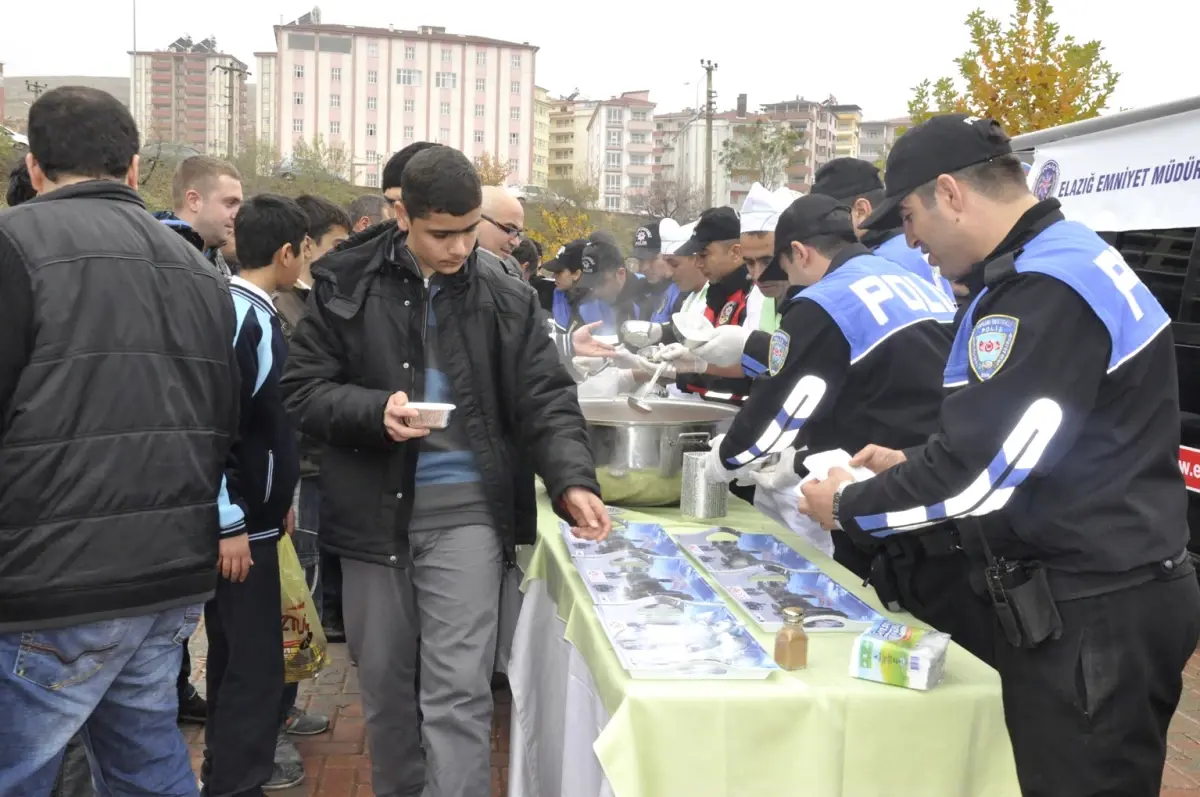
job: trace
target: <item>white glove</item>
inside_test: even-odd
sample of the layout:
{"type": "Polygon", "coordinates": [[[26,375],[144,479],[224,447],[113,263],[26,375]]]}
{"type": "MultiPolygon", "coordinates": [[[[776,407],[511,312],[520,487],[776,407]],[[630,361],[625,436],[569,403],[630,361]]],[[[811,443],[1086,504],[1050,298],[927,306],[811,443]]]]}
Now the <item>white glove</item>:
{"type": "Polygon", "coordinates": [[[729,483],[736,480],[743,484],[747,478],[751,478],[754,471],[758,469],[762,463],[761,459],[730,471],[720,456],[720,448],[725,435],[722,434],[712,438],[710,442],[710,450],[706,460],[706,480],[715,483],[729,483]]]}
{"type": "Polygon", "coordinates": [[[572,365],[585,379],[593,377],[609,366],[611,361],[607,358],[603,357],[583,356],[576,356],[572,358],[572,365]]]}
{"type": "Polygon", "coordinates": [[[622,346],[617,348],[614,353],[609,358],[612,363],[621,369],[635,371],[642,367],[642,358],[622,346]]]}
{"type": "Polygon", "coordinates": [[[801,478],[794,469],[795,450],[792,446],[781,451],[779,462],[769,467],[764,467],[751,474],[751,478],[759,486],[765,489],[775,491],[788,490],[800,484],[801,478]]]}
{"type": "Polygon", "coordinates": [[[742,355],[751,330],[740,326],[724,325],[716,328],[713,339],[692,350],[697,357],[715,365],[726,367],[737,365],[741,362],[742,355]]]}
{"type": "Polygon", "coordinates": [[[676,375],[680,373],[704,373],[708,366],[708,361],[689,350],[683,344],[675,343],[661,347],[657,353],[658,359],[671,363],[669,368],[673,369],[676,375]]]}

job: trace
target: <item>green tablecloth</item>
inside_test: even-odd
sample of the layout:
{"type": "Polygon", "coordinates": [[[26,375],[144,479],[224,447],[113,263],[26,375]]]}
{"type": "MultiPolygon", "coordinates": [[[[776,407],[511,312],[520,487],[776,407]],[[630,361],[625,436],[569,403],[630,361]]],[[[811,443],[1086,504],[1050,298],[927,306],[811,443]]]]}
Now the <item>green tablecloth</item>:
{"type": "MultiPolygon", "coordinates": [[[[558,522],[543,495],[539,518],[539,541],[526,567],[526,579],[544,579],[567,629],[566,636],[584,658],[611,719],[593,746],[616,797],[1001,797],[1020,795],[1002,710],[999,678],[993,670],[956,645],[949,651],[943,683],[926,693],[857,680],[847,675],[853,633],[811,635],[808,670],[776,673],[764,681],[634,680],[621,667],[561,537],[558,522]]],[[[715,523],[687,522],[676,508],[625,512],[627,520],[656,520],[670,532],[695,531],[718,523],[744,530],[777,533],[839,582],[879,610],[878,600],[852,574],[742,501],[730,498],[729,516],[715,523]]],[[[770,652],[774,635],[762,632],[731,600],[727,603],[770,652]]],[[[914,622],[909,615],[895,615],[902,622],[914,622]]]]}

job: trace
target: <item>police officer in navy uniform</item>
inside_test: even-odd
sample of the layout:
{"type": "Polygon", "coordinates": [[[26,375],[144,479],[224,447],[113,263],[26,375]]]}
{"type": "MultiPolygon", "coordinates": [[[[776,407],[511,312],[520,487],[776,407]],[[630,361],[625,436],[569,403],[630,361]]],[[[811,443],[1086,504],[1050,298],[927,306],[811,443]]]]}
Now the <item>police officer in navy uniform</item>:
{"type": "Polygon", "coordinates": [[[1056,200],[1037,201],[1001,127],[992,121],[947,114],[932,118],[897,139],[886,168],[887,197],[863,224],[869,229],[891,229],[902,223],[909,243],[922,247],[949,278],[965,282],[971,291],[944,374],[949,393],[942,406],[938,432],[913,449],[870,446],[855,459],[878,474],[857,484],[841,469],[822,482],[805,486],[801,509],[822,523],[867,541],[918,532],[929,524],[956,518],[978,588],[992,605],[1006,717],[1024,797],[1150,796],[1159,794],[1169,724],[1181,696],[1181,673],[1200,636],[1200,590],[1187,552],[1186,494],[1177,462],[1179,419],[1176,366],[1169,318],[1119,254],[1084,225],[1065,220],[1056,200]]]}
{"type": "Polygon", "coordinates": [[[671,310],[678,300],[679,288],[671,278],[672,269],[665,261],[662,251],[662,241],[660,233],[661,220],[653,220],[635,229],[632,256],[638,260],[641,278],[631,283],[638,310],[637,319],[663,324],[670,321],[671,310]]]}
{"type": "MultiPolygon", "coordinates": [[[[874,255],[856,239],[849,208],[830,197],[816,194],[796,199],[777,219],[773,264],[782,268],[792,286],[803,288],[783,304],[781,327],[772,334],[756,332],[749,334],[743,360],[761,363],[762,374],[722,442],[709,454],[709,479],[727,482],[773,453],[806,446],[809,453],[838,449],[857,451],[872,441],[887,439],[896,449],[919,444],[935,429],[942,396],[942,374],[952,339],[949,323],[957,309],[951,299],[898,265],[874,255]]],[[[903,608],[948,634],[983,660],[991,660],[986,605],[972,593],[955,529],[944,524],[896,545],[889,541],[873,541],[862,549],[840,531],[834,534],[834,559],[863,578],[871,578],[882,600],[894,609],[903,608]]]]}
{"type": "Polygon", "coordinates": [[[949,281],[944,278],[936,267],[931,266],[920,250],[909,246],[901,228],[874,231],[861,228],[861,224],[885,197],[884,184],[875,165],[859,158],[844,157],[831,160],[817,171],[811,193],[831,196],[850,206],[856,233],[863,244],[872,249],[874,253],[899,265],[914,274],[938,286],[953,301],[954,293],[949,281]]]}

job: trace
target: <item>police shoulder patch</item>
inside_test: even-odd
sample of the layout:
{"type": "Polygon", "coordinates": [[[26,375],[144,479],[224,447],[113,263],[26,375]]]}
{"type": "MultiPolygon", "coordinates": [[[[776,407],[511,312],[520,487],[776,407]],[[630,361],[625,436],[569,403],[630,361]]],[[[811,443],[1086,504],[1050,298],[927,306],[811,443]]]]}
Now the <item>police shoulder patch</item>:
{"type": "Polygon", "coordinates": [[[729,322],[737,308],[736,302],[730,301],[722,309],[718,318],[717,325],[724,325],[729,322]]]}
{"type": "Polygon", "coordinates": [[[969,362],[974,373],[981,381],[985,381],[993,376],[1003,366],[1010,354],[1017,333],[1019,322],[1017,318],[1006,315],[989,315],[981,319],[974,325],[968,345],[969,362]]]}
{"type": "Polygon", "coordinates": [[[771,336],[768,355],[768,372],[771,377],[777,375],[785,364],[790,347],[790,335],[782,329],[777,329],[771,336]]]}

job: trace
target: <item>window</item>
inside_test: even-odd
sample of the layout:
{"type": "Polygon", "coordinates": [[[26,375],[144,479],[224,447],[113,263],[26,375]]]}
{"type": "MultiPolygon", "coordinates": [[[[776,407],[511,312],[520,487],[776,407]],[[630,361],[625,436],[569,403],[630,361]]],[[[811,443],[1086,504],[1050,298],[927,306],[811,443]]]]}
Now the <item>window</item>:
{"type": "Polygon", "coordinates": [[[368,57],[378,57],[379,52],[378,43],[368,43],[367,49],[367,53],[368,57]]]}
{"type": "Polygon", "coordinates": [[[330,94],[330,108],[336,108],[340,107],[340,94],[330,94]]]}
{"type": "Polygon", "coordinates": [[[520,133],[510,133],[509,139],[510,143],[510,146],[519,146],[520,142],[520,133]]]}
{"type": "Polygon", "coordinates": [[[410,125],[406,125],[403,129],[403,136],[405,140],[412,140],[414,136],[414,126],[410,125]]]}
{"type": "Polygon", "coordinates": [[[485,106],[482,104],[475,104],[474,114],[475,118],[483,118],[485,115],[485,106]]]}
{"type": "Polygon", "coordinates": [[[475,81],[475,90],[478,92],[482,92],[486,91],[486,79],[482,78],[477,78],[475,81]]]}
{"type": "Polygon", "coordinates": [[[366,103],[366,107],[368,111],[372,111],[377,110],[377,97],[368,97],[366,103]]]}
{"type": "Polygon", "coordinates": [[[304,104],[304,92],[294,92],[294,105],[300,106],[304,104]]]}
{"type": "Polygon", "coordinates": [[[435,85],[439,88],[457,88],[457,73],[451,72],[437,72],[435,75],[435,85]]]}
{"type": "Polygon", "coordinates": [[[623,120],[623,109],[618,107],[614,108],[611,107],[606,109],[606,117],[609,124],[620,124],[623,120]]]}
{"type": "Polygon", "coordinates": [[[305,70],[304,65],[298,64],[294,66],[294,77],[302,79],[305,75],[305,70]]]}
{"type": "Polygon", "coordinates": [[[605,207],[607,211],[619,211],[621,204],[621,196],[605,196],[605,207]]]}
{"type": "Polygon", "coordinates": [[[519,169],[519,161],[516,159],[510,159],[508,162],[508,167],[509,173],[516,173],[519,169]]]}
{"type": "Polygon", "coordinates": [[[521,117],[521,108],[518,106],[512,106],[510,109],[510,120],[519,120],[521,117]]]}
{"type": "Polygon", "coordinates": [[[415,52],[415,46],[405,46],[404,54],[405,60],[415,60],[416,55],[415,52]]]}
{"type": "Polygon", "coordinates": [[[396,83],[402,85],[409,85],[416,86],[420,85],[421,71],[413,69],[396,69],[396,83]]]}
{"type": "Polygon", "coordinates": [[[379,183],[379,175],[373,172],[366,175],[366,182],[368,187],[378,187],[379,183]]]}
{"type": "Polygon", "coordinates": [[[605,176],[605,190],[609,192],[619,192],[621,188],[621,174],[609,174],[605,176]]]}
{"type": "Polygon", "coordinates": [[[365,155],[366,159],[369,163],[373,163],[378,161],[377,154],[375,150],[367,150],[365,155]]]}
{"type": "Polygon", "coordinates": [[[484,143],[484,131],[478,130],[473,131],[473,137],[474,143],[484,143]]]}
{"type": "Polygon", "coordinates": [[[377,130],[377,125],[374,123],[366,123],[366,137],[375,137],[377,130]]]}
{"type": "Polygon", "coordinates": [[[331,67],[331,82],[340,82],[341,76],[341,67],[331,67]]]}
{"type": "Polygon", "coordinates": [[[606,155],[606,165],[609,167],[620,168],[622,161],[622,157],[620,152],[608,152],[606,155]]]}
{"type": "Polygon", "coordinates": [[[646,133],[633,132],[635,133],[631,133],[630,140],[631,144],[646,144],[646,133]]]}
{"type": "Polygon", "coordinates": [[[632,175],[629,179],[629,187],[632,188],[641,189],[646,187],[646,177],[641,175],[632,175]]]}
{"type": "Polygon", "coordinates": [[[643,122],[647,121],[647,111],[631,111],[631,120],[638,122],[643,122]]]}
{"type": "Polygon", "coordinates": [[[485,66],[487,61],[486,55],[486,51],[484,50],[477,49],[475,55],[475,62],[477,66],[485,66]]]}
{"type": "Polygon", "coordinates": [[[521,94],[521,85],[520,81],[512,81],[510,85],[510,94],[521,94]]]}
{"type": "Polygon", "coordinates": [[[330,122],[329,131],[331,136],[335,136],[340,135],[340,121],[334,120],[330,122]]]}
{"type": "Polygon", "coordinates": [[[630,159],[630,166],[642,166],[647,165],[647,156],[643,154],[631,154],[630,159]]]}
{"type": "Polygon", "coordinates": [[[368,70],[367,75],[367,84],[377,84],[378,80],[378,74],[377,70],[368,70]]]}
{"type": "Polygon", "coordinates": [[[303,118],[297,118],[292,120],[292,127],[293,133],[303,133],[303,118]]]}
{"type": "Polygon", "coordinates": [[[442,48],[441,53],[441,61],[445,63],[446,62],[450,62],[452,59],[452,50],[448,48],[442,48]]]}
{"type": "Polygon", "coordinates": [[[415,99],[404,99],[403,110],[406,112],[415,112],[415,99]]]}
{"type": "Polygon", "coordinates": [[[620,146],[621,142],[621,130],[609,130],[607,134],[607,142],[609,146],[620,146]]]}
{"type": "Polygon", "coordinates": [[[516,68],[520,68],[522,63],[522,57],[520,53],[514,53],[511,57],[511,63],[512,67],[516,68]]]}
{"type": "Polygon", "coordinates": [[[439,128],[438,138],[439,142],[444,143],[448,143],[450,139],[450,128],[439,128]]]}
{"type": "Polygon", "coordinates": [[[451,111],[449,102],[441,102],[439,106],[439,111],[442,116],[449,116],[451,111]]]}

